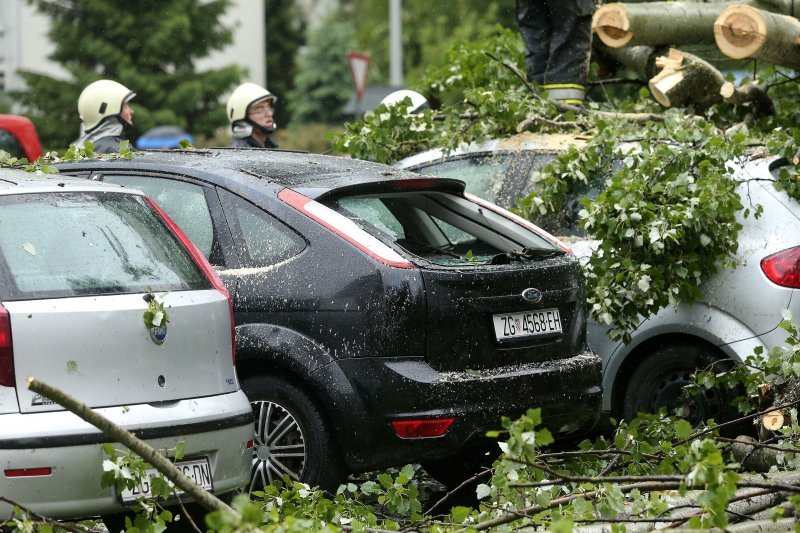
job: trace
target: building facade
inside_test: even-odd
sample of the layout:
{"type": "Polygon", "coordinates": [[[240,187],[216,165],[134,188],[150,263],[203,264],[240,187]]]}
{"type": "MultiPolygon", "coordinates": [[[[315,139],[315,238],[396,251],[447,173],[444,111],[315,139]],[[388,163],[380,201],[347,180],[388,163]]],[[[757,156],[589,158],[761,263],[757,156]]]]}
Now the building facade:
{"type": "MultiPolygon", "coordinates": [[[[45,74],[58,78],[66,78],[69,74],[58,64],[47,58],[55,49],[48,37],[49,19],[25,0],[0,0],[0,92],[24,89],[24,83],[17,71],[22,70],[45,74]]],[[[247,80],[264,85],[266,81],[264,3],[259,0],[232,0],[231,5],[222,20],[223,25],[237,29],[233,33],[233,42],[221,50],[216,51],[197,62],[198,71],[209,70],[235,64],[247,70],[247,80]]]]}

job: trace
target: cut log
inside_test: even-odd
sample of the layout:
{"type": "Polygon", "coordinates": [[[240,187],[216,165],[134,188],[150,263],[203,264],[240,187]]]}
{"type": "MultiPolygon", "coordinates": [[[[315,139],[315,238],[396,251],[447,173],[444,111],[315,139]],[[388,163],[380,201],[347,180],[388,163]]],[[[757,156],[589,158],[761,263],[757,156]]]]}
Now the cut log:
{"type": "Polygon", "coordinates": [[[738,2],[723,1],[699,2],[686,1],[682,2],[612,3],[598,7],[593,17],[592,27],[602,42],[612,48],[641,45],[698,44],[714,44],[714,22],[723,10],[732,5],[748,5],[778,14],[800,17],[800,3],[789,0],[743,0],[738,2]]]}
{"type": "Polygon", "coordinates": [[[596,55],[594,49],[602,47],[602,56],[609,58],[614,62],[632,71],[642,80],[648,80],[657,74],[661,67],[656,67],[656,59],[660,56],[665,55],[668,51],[667,47],[636,46],[620,48],[611,48],[600,45],[593,48],[593,59],[596,55]]]}
{"type": "Polygon", "coordinates": [[[654,3],[632,4],[611,3],[598,7],[593,17],[592,27],[602,42],[612,48],[640,45],[693,44],[710,44],[714,42],[713,23],[726,6],[717,4],[699,4],[684,2],[652,2],[654,3]]]}
{"type": "Polygon", "coordinates": [[[717,69],[705,61],[691,54],[674,49],[670,49],[669,54],[656,59],[656,65],[662,67],[662,71],[650,80],[649,85],[651,91],[656,100],[665,107],[674,107],[692,104],[702,109],[722,100],[719,91],[724,82],[722,75],[717,69]]]}
{"type": "Polygon", "coordinates": [[[764,11],[748,5],[733,5],[726,8],[714,22],[714,34],[718,48],[725,54],[734,59],[743,59],[747,58],[760,59],[770,63],[795,69],[800,68],[800,21],[793,17],[764,11]]]}
{"type": "Polygon", "coordinates": [[[720,89],[720,94],[727,103],[738,104],[752,104],[753,113],[755,118],[766,115],[775,115],[775,107],[765,88],[755,84],[747,84],[738,88],[731,82],[725,82],[720,89]]]}
{"type": "Polygon", "coordinates": [[[785,419],[784,414],[780,411],[776,410],[766,414],[762,419],[762,424],[764,428],[770,431],[776,431],[784,425],[785,419]]]}

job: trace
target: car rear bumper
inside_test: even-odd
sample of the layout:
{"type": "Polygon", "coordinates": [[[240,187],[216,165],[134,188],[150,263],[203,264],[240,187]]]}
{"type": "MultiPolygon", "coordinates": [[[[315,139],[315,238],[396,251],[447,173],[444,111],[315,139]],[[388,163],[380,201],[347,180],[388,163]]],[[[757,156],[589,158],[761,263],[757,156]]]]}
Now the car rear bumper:
{"type": "MultiPolygon", "coordinates": [[[[105,457],[101,443],[109,441],[102,433],[73,415],[64,411],[43,413],[0,415],[0,427],[4,428],[0,440],[0,492],[27,508],[52,518],[79,518],[119,512],[125,508],[111,487],[101,487],[102,464],[105,457]],[[5,470],[50,467],[51,475],[31,477],[8,477],[5,470]]],[[[230,394],[171,402],[167,405],[136,405],[128,407],[113,407],[94,410],[133,432],[157,449],[174,449],[178,442],[184,442],[186,459],[208,457],[214,493],[222,495],[248,483],[252,452],[247,449],[247,442],[252,439],[252,408],[241,390],[230,394]]],[[[14,509],[0,502],[0,520],[9,516],[14,509]]]]}
{"type": "Polygon", "coordinates": [[[543,363],[511,366],[478,372],[438,373],[421,358],[396,360],[375,358],[345,359],[327,365],[316,372],[316,381],[336,390],[335,410],[339,419],[336,423],[347,463],[355,471],[364,471],[407,462],[417,462],[451,456],[464,447],[482,439],[488,430],[500,428],[502,416],[517,417],[530,408],[542,408],[543,424],[557,436],[577,435],[590,430],[598,420],[601,400],[601,361],[594,353],[587,352],[569,358],[543,363]],[[456,417],[448,431],[440,437],[404,439],[395,435],[391,421],[456,417]]]}

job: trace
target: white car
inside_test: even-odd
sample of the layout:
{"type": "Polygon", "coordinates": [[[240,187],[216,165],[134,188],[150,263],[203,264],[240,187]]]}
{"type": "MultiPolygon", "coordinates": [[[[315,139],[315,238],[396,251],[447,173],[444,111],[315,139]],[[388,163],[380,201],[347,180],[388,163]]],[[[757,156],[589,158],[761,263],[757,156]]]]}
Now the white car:
{"type": "MultiPolygon", "coordinates": [[[[732,270],[721,270],[703,285],[703,300],[695,304],[667,308],[641,323],[629,344],[609,340],[605,326],[589,320],[588,341],[603,361],[603,411],[616,417],[632,418],[639,411],[652,412],[663,406],[673,406],[681,402],[691,420],[720,419],[734,414],[728,398],[714,390],[708,390],[699,398],[686,401],[681,393],[694,369],[708,366],[711,361],[728,358],[739,361],[753,354],[756,347],[767,349],[784,343],[787,333],[777,326],[782,320],[781,310],[789,308],[797,317],[800,313],[800,204],[774,187],[778,167],[786,162],[758,158],[736,166],[732,178],[739,181],[738,191],[745,206],[763,205],[763,216],[738,217],[743,226],[739,234],[738,267],[732,270]]],[[[580,146],[585,142],[566,135],[540,135],[525,133],[506,139],[470,145],[445,155],[441,150],[432,150],[401,160],[396,166],[424,174],[461,179],[466,182],[466,191],[510,209],[535,188],[534,172],[543,168],[571,143],[580,146]]],[[[536,222],[569,245],[578,256],[591,254],[592,245],[578,223],[581,196],[598,196],[600,188],[586,187],[567,199],[562,213],[536,222]]]]}
{"type": "MultiPolygon", "coordinates": [[[[144,194],[117,186],[58,176],[48,177],[7,169],[0,171],[0,495],[42,515],[63,520],[104,515],[112,522],[128,509],[134,493],[101,487],[103,443],[110,441],[103,433],[53,402],[25,387],[29,375],[64,391],[160,450],[174,450],[179,441],[185,444],[184,469],[200,484],[222,496],[249,482],[253,417],[250,403],[240,389],[235,372],[230,299],[218,276],[185,235],[144,194]],[[153,298],[164,306],[170,320],[164,324],[145,323],[144,316],[153,298]]],[[[0,522],[10,516],[14,507],[0,501],[0,522]]]]}

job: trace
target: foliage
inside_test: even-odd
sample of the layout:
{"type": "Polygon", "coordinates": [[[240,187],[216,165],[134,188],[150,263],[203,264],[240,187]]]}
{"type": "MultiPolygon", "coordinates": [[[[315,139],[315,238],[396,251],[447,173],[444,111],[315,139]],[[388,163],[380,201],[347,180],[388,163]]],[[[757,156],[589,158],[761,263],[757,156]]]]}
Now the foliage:
{"type": "MultiPolygon", "coordinates": [[[[792,496],[800,477],[800,428],[796,408],[789,411],[789,421],[766,446],[779,450],[771,478],[746,473],[731,452],[731,440],[720,437],[713,421],[694,429],[690,423],[665,413],[643,414],[628,423],[620,423],[611,436],[582,441],[575,449],[565,449],[554,442],[554,435],[542,426],[542,412],[534,407],[517,419],[502,418],[502,429],[487,435],[498,440],[500,455],[490,472],[490,477],[475,487],[478,505],[451,507],[446,514],[434,516],[424,510],[419,495],[419,472],[413,465],[377,474],[374,478],[342,485],[332,495],[286,478],[260,492],[235,497],[232,505],[239,515],[214,511],[205,517],[207,527],[225,533],[252,531],[286,532],[315,531],[377,531],[423,530],[437,532],[461,532],[466,529],[507,531],[527,527],[565,532],[582,525],[605,524],[613,530],[645,522],[650,527],[724,528],[763,508],[751,507],[743,515],[732,506],[746,503],[742,489],[757,489],[761,494],[778,496],[789,488],[789,494],[775,499],[766,508],[785,500],[789,506],[768,509],[769,517],[776,520],[786,512],[800,510],[800,497],[792,496]]],[[[775,384],[800,377],[800,339],[797,328],[788,315],[782,326],[789,334],[786,347],[771,353],[752,385],[775,384]]],[[[139,486],[148,467],[141,459],[107,444],[103,447],[108,458],[103,462],[105,484],[121,490],[139,486]]],[[[151,482],[153,497],[139,499],[134,525],[141,531],[161,531],[173,518],[161,505],[173,490],[169,483],[156,477],[151,482]]],[[[33,531],[37,526],[48,527],[40,517],[20,508],[10,522],[21,531],[33,531]]],[[[699,380],[712,380],[711,385],[737,385],[739,378],[750,379],[738,369],[719,376],[699,374],[699,380]]],[[[184,452],[180,446],[163,452],[179,461],[184,452]]]]}
{"type": "Polygon", "coordinates": [[[294,88],[297,71],[297,59],[299,51],[305,43],[306,37],[306,21],[295,0],[264,0],[265,4],[266,54],[267,59],[266,68],[267,88],[280,99],[274,110],[274,120],[282,129],[292,122],[292,115],[288,103],[288,99],[294,88]]]}
{"type": "MultiPolygon", "coordinates": [[[[584,199],[580,222],[590,237],[600,242],[586,269],[589,302],[593,319],[608,325],[611,338],[629,340],[631,331],[642,320],[668,305],[698,300],[701,285],[720,268],[732,268],[740,223],[736,216],[759,215],[761,206],[742,205],[727,164],[743,157],[747,146],[763,142],[772,154],[798,161],[800,132],[795,125],[800,113],[796,104],[797,84],[776,82],[775,91],[785,97],[775,102],[779,113],[773,117],[753,117],[749,106],[718,105],[699,117],[690,109],[676,109],[659,113],[660,121],[627,120],[623,113],[656,113],[659,109],[645,88],[625,100],[589,103],[585,109],[564,108],[542,98],[537,88],[526,86],[520,73],[524,68],[522,41],[517,32],[500,28],[486,41],[457,43],[447,54],[444,66],[430,69],[415,87],[430,99],[435,110],[407,117],[400,105],[390,109],[380,107],[361,121],[349,124],[335,146],[355,157],[391,163],[414,153],[436,147],[448,152],[463,143],[510,136],[524,120],[539,133],[571,132],[576,145],[565,148],[553,163],[535,176],[536,188],[519,201],[519,212],[535,222],[562,212],[567,194],[594,189],[603,192],[584,199]],[[738,133],[725,133],[735,123],[738,133]]],[[[778,185],[800,200],[797,166],[782,168],[778,185]]],[[[784,74],[769,67],[758,74],[765,79],[781,80],[784,74]]]]}
{"type": "MultiPolygon", "coordinates": [[[[143,318],[145,326],[148,330],[153,327],[160,328],[165,326],[170,320],[169,315],[165,307],[164,301],[158,301],[158,295],[154,294],[149,289],[145,296],[147,307],[143,314],[143,318]]],[[[162,299],[165,295],[161,295],[162,299]]]]}
{"type": "Polygon", "coordinates": [[[133,158],[133,153],[129,148],[129,141],[122,141],[119,146],[119,153],[95,154],[93,150],[93,143],[88,141],[82,149],[72,146],[61,155],[54,151],[44,154],[32,163],[25,158],[20,158],[13,156],[4,150],[0,150],[0,168],[12,168],[38,174],[54,174],[59,172],[53,165],[58,162],[73,161],[90,158],[94,158],[106,160],[112,160],[121,158],[128,159],[133,158]]]}
{"type": "Polygon", "coordinates": [[[337,123],[341,117],[341,110],[352,92],[352,80],[346,56],[342,51],[353,48],[354,34],[351,22],[330,16],[323,24],[309,33],[307,49],[299,56],[294,90],[288,95],[289,108],[295,120],[302,122],[337,123]]]}
{"type": "Polygon", "coordinates": [[[570,148],[543,172],[542,187],[520,201],[521,212],[532,220],[561,210],[563,197],[580,183],[605,188],[598,196],[581,200],[585,207],[580,214],[583,228],[601,241],[586,268],[588,291],[587,300],[593,315],[600,323],[614,326],[609,335],[614,339],[627,338],[640,320],[640,315],[649,316],[665,306],[681,301],[691,303],[701,297],[700,285],[721,267],[735,267],[729,256],[736,251],[738,232],[741,226],[735,216],[743,208],[726,163],[741,158],[745,150],[743,133],[724,138],[716,133],[712,125],[699,118],[669,115],[664,123],[649,123],[637,129],[642,141],[626,145],[619,142],[611,125],[598,121],[598,133],[585,148],[570,148]]]}
{"type": "MultiPolygon", "coordinates": [[[[419,77],[427,65],[443,64],[444,54],[454,42],[463,41],[480,42],[489,36],[497,24],[510,28],[516,28],[516,16],[513,2],[494,0],[451,0],[446,3],[436,2],[402,2],[402,28],[403,68],[406,78],[411,79],[419,77]]],[[[355,22],[359,50],[371,55],[369,84],[386,84],[389,80],[389,2],[376,2],[372,0],[349,0],[344,3],[344,9],[355,22]]]]}
{"type": "Polygon", "coordinates": [[[231,42],[231,31],[219,23],[220,18],[229,4],[229,0],[145,0],[127,3],[124,9],[104,0],[31,0],[39,10],[50,18],[51,26],[48,34],[56,49],[49,58],[62,65],[69,75],[68,81],[35,72],[21,72],[28,90],[14,94],[35,124],[45,146],[66,146],[78,136],[79,122],[77,100],[82,89],[91,82],[101,78],[115,79],[138,94],[131,104],[135,111],[135,134],[161,124],[175,124],[194,133],[209,134],[226,121],[219,105],[220,96],[240,80],[242,73],[236,66],[202,72],[196,70],[196,61],[231,42]],[[74,129],[64,128],[71,123],[74,129]]]}

